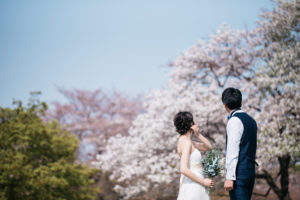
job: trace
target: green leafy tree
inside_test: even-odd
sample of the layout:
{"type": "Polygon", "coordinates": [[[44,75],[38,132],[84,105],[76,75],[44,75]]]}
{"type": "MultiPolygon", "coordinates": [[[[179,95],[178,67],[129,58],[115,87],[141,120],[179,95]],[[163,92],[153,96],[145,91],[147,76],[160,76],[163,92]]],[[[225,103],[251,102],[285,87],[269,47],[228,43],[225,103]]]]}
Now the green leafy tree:
{"type": "Polygon", "coordinates": [[[54,200],[82,200],[96,199],[97,190],[91,185],[95,183],[92,177],[96,172],[83,165],[75,163],[75,157],[78,146],[78,142],[75,136],[72,136],[69,132],[65,130],[55,121],[49,122],[45,122],[41,119],[47,107],[45,103],[39,102],[36,98],[32,98],[29,102],[28,106],[24,107],[21,102],[15,102],[16,108],[0,108],[0,199],[15,200],[13,199],[54,200]]]}

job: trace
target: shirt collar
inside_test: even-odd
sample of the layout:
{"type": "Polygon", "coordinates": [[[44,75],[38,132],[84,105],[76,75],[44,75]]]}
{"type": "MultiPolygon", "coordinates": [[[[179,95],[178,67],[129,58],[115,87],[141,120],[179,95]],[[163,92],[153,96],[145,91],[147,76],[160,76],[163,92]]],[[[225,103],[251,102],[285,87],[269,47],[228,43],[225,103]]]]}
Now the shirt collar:
{"type": "Polygon", "coordinates": [[[228,120],[233,117],[235,113],[245,112],[239,108],[237,109],[235,109],[231,111],[230,115],[227,116],[228,120]]]}

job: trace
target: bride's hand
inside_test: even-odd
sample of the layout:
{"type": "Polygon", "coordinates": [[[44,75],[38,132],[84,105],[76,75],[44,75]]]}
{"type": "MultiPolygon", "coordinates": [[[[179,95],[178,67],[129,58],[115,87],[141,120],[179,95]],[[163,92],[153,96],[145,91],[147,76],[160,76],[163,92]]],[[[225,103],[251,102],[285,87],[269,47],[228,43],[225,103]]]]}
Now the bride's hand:
{"type": "Polygon", "coordinates": [[[193,125],[191,128],[193,131],[195,135],[199,135],[199,131],[200,129],[198,125],[193,125]]]}
{"type": "Polygon", "coordinates": [[[214,185],[214,181],[210,179],[207,178],[203,180],[203,185],[209,187],[213,187],[214,185]]]}

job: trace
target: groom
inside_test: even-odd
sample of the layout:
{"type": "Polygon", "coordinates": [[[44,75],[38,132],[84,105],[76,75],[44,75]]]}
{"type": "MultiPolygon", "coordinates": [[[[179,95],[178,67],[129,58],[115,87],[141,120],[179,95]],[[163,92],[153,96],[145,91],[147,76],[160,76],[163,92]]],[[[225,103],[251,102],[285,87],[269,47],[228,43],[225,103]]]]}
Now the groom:
{"type": "Polygon", "coordinates": [[[245,112],[241,110],[242,100],[242,96],[241,92],[237,89],[233,88],[228,88],[223,91],[222,96],[222,101],[226,110],[230,114],[228,117],[228,123],[226,129],[226,180],[224,184],[225,191],[229,191],[230,199],[233,200],[250,200],[252,193],[254,185],[255,175],[255,164],[258,165],[255,161],[256,150],[257,146],[257,126],[255,120],[245,112]]]}

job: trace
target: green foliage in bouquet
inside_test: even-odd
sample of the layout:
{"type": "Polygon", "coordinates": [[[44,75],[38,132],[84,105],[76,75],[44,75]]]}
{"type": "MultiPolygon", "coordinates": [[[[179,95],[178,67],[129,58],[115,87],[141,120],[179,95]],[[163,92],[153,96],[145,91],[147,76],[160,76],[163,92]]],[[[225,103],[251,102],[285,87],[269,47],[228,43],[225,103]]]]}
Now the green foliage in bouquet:
{"type": "Polygon", "coordinates": [[[221,158],[222,156],[221,151],[213,149],[207,152],[206,155],[202,161],[203,172],[207,177],[212,178],[221,174],[222,166],[221,162],[221,158]]]}
{"type": "Polygon", "coordinates": [[[12,200],[16,199],[29,200],[45,199],[50,200],[86,200],[95,199],[97,190],[91,186],[94,182],[92,177],[95,172],[87,167],[80,164],[75,163],[78,140],[54,121],[52,122],[43,122],[42,117],[47,106],[39,101],[31,100],[27,107],[23,107],[21,102],[17,102],[17,107],[13,109],[11,108],[0,108],[0,200],[12,200]]]}

